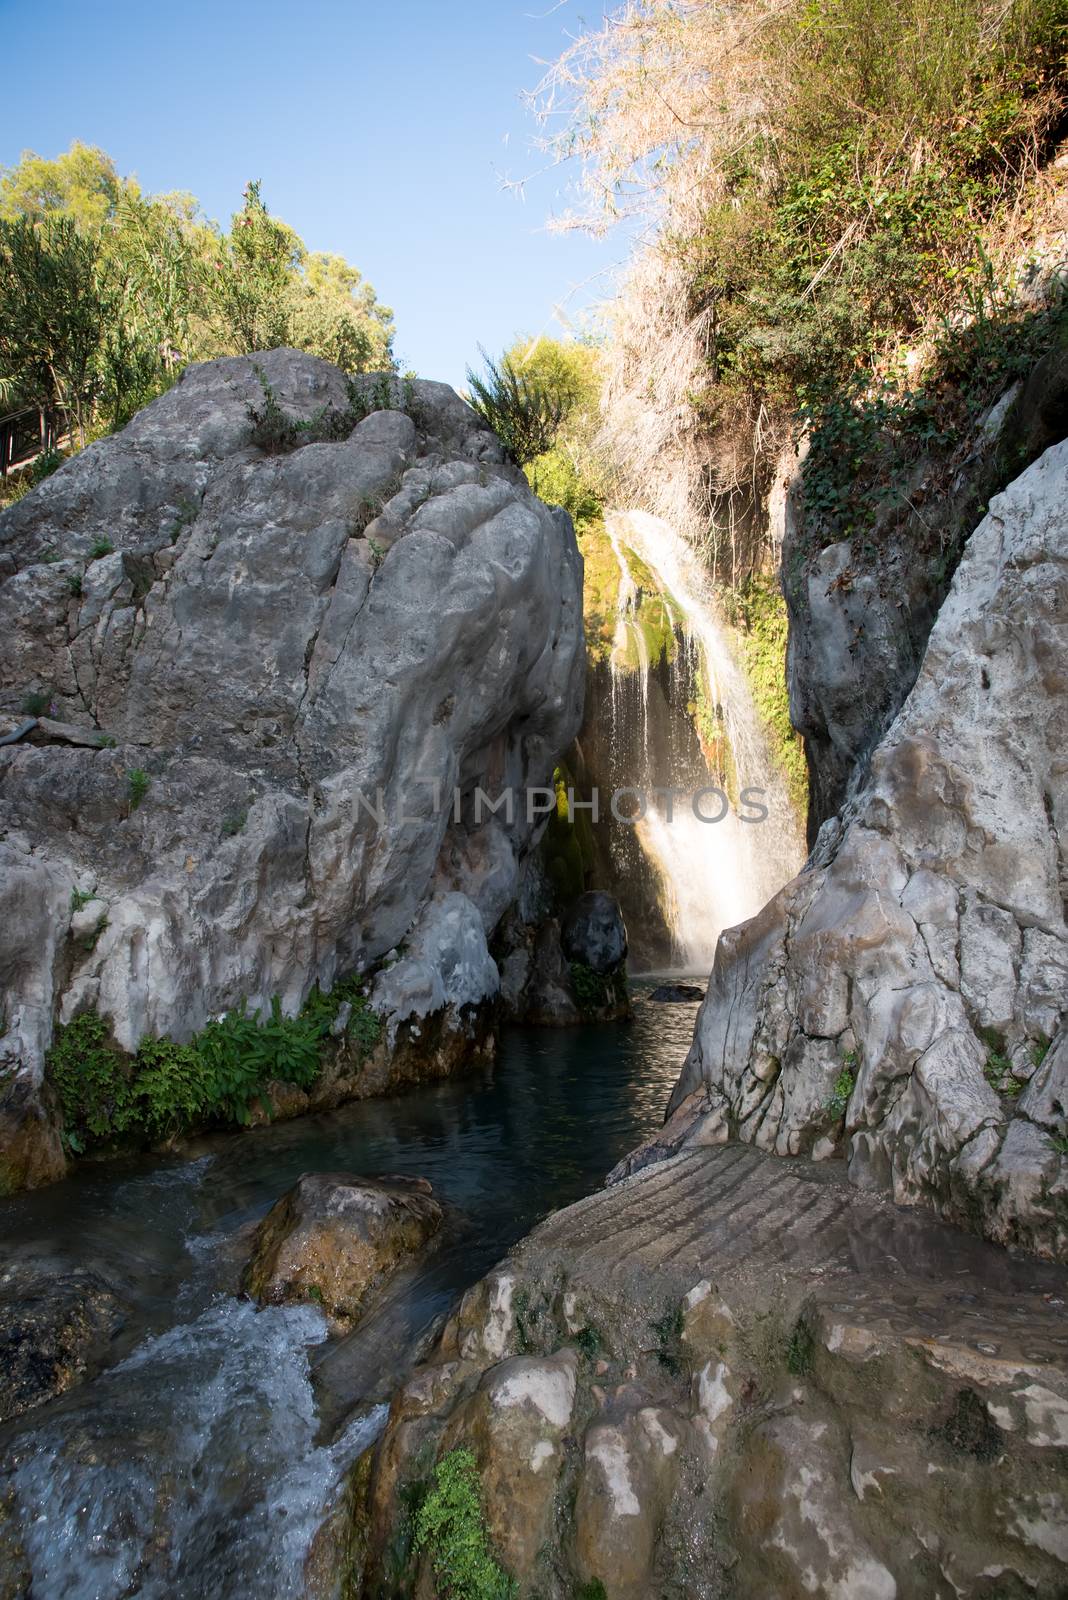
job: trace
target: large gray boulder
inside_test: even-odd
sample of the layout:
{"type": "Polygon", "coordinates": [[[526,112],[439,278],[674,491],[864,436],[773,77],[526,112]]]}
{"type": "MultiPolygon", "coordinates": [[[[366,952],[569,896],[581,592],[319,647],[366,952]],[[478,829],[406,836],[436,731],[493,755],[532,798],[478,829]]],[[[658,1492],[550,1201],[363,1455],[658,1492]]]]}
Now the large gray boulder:
{"type": "Polygon", "coordinates": [[[393,382],[389,401],[337,440],[268,455],[251,442],[249,407],[264,403],[258,366],[285,412],[304,421],[343,412],[351,399],[341,372],[308,354],[282,350],[195,366],[118,435],[91,445],[0,518],[0,734],[46,711],[30,732],[0,747],[0,970],[7,1025],[0,1038],[0,1184],[45,1181],[63,1166],[41,1097],[42,1068],[55,1023],[95,1005],[128,1050],[146,1033],[184,1038],[233,1005],[298,1007],[312,985],[373,965],[409,938],[411,948],[376,1002],[391,1027],[431,1010],[482,1003],[498,985],[485,940],[514,896],[519,867],[538,834],[521,793],[512,812],[490,810],[477,796],[544,784],[580,721],[583,678],[581,565],[569,519],[538,501],[474,413],[444,384],[393,382]],[[94,929],[72,934],[72,891],[93,899],[94,929]]]}
{"type": "Polygon", "coordinates": [[[994,501],[969,543],[933,631],[917,682],[842,818],[826,823],[809,866],[753,920],[723,935],[691,1050],[673,1099],[672,1145],[734,1135],[781,1155],[846,1155],[855,1184],[889,1189],[900,1203],[921,1202],[990,1236],[1061,1258],[1068,1254],[1068,929],[1065,922],[1068,812],[1068,447],[1057,444],[994,501]]]}

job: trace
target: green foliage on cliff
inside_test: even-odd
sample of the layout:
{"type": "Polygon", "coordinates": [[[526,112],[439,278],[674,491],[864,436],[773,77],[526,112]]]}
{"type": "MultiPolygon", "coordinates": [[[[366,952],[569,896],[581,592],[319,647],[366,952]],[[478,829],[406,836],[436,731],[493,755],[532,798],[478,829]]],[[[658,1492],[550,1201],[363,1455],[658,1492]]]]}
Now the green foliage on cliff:
{"type": "Polygon", "coordinates": [[[893,491],[895,472],[883,432],[958,429],[962,410],[1008,387],[1030,335],[1017,293],[1051,217],[1052,193],[1035,178],[1056,147],[1068,98],[1068,0],[724,0],[723,4],[677,6],[637,0],[608,27],[581,34],[545,78],[541,100],[554,156],[584,163],[576,221],[605,226],[636,213],[651,222],[616,304],[608,350],[606,433],[623,474],[642,498],[690,532],[735,583],[768,555],[754,505],[764,495],[775,459],[802,420],[813,436],[804,476],[819,510],[844,532],[868,515],[865,493],[849,493],[859,463],[882,454],[877,489],[893,491]],[[882,402],[907,414],[885,416],[882,402]]]}
{"type": "Polygon", "coordinates": [[[471,1451],[460,1447],[449,1452],[437,1463],[430,1486],[415,1516],[414,1550],[428,1555],[441,1600],[509,1600],[518,1592],[514,1580],[501,1568],[491,1553],[481,1498],[481,1487],[477,1463],[471,1451]]]}
{"type": "Polygon", "coordinates": [[[315,987],[298,1017],[285,1017],[276,996],[266,1018],[241,1008],[211,1021],[186,1044],[145,1036],[132,1059],[116,1046],[106,1020],[94,1012],[84,1013],[58,1029],[47,1062],[47,1072],[60,1106],[65,1144],[73,1153],[126,1138],[154,1142],[211,1122],[247,1124],[256,1101],[266,1104],[268,1085],[277,1081],[308,1090],[321,1071],[324,1050],[343,1001],[349,1003],[350,1015],[344,1034],[361,1059],[371,1051],[381,1035],[381,1019],[372,1011],[360,977],[343,981],[325,996],[315,987]]]}
{"type": "Polygon", "coordinates": [[[228,233],[206,220],[191,195],[144,196],[133,179],[121,178],[105,153],[78,143],[53,162],[28,152],[15,168],[0,169],[0,404],[67,408],[81,434],[122,425],[137,409],[173,382],[187,362],[288,344],[318,354],[354,373],[392,367],[392,316],[354,268],[337,255],[309,253],[297,233],[267,211],[258,183],[250,183],[228,233]]]}

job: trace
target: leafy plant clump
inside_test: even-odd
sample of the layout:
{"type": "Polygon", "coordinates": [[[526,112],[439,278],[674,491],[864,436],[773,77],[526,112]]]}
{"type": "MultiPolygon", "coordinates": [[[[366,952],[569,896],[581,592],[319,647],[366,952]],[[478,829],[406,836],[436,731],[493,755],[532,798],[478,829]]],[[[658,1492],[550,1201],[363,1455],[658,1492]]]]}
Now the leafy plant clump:
{"type": "Polygon", "coordinates": [[[587,1015],[595,1016],[605,1009],[626,999],[627,989],[626,973],[623,969],[608,975],[601,975],[582,962],[572,961],[569,966],[570,983],[580,1010],[587,1015]]]}
{"type": "Polygon", "coordinates": [[[984,1076],[998,1094],[1011,1098],[1018,1096],[1024,1087],[1023,1082],[1014,1076],[1010,1059],[1000,1049],[990,1049],[984,1069],[984,1076]]]}
{"type": "Polygon", "coordinates": [[[262,368],[255,364],[255,371],[264,396],[259,406],[249,404],[247,410],[250,426],[250,442],[269,455],[287,454],[307,444],[340,442],[348,437],[359,422],[377,410],[394,410],[412,413],[415,403],[411,378],[400,380],[387,372],[363,378],[350,376],[346,383],[346,404],[342,407],[321,407],[308,418],[295,418],[285,411],[262,368]]]}
{"type": "MultiPolygon", "coordinates": [[[[116,1046],[105,1019],[91,1011],[58,1028],[48,1059],[48,1073],[61,1107],[65,1144],[74,1153],[131,1136],[152,1141],[176,1136],[209,1121],[247,1125],[254,1103],[265,1101],[268,1085],[274,1080],[308,1090],[321,1072],[323,1044],[343,999],[349,999],[353,1009],[346,1032],[363,1056],[377,1040],[382,1024],[353,980],[324,997],[316,990],[298,1017],[284,1017],[277,995],[266,1018],[241,1008],[211,1021],[186,1044],[145,1037],[132,1059],[116,1046]]],[[[74,891],[72,911],[90,898],[74,891]]]]}
{"type": "Polygon", "coordinates": [[[29,474],[32,485],[36,487],[55,472],[63,463],[66,458],[61,451],[51,444],[36,457],[31,466],[29,474]]]}
{"type": "Polygon", "coordinates": [[[128,808],[131,814],[139,807],[147,794],[151,783],[148,773],[143,768],[135,768],[128,771],[127,776],[128,808]]]}
{"type": "Polygon", "coordinates": [[[27,716],[40,717],[48,715],[51,704],[51,692],[46,690],[29,692],[23,699],[21,707],[23,714],[27,716]]]}
{"type": "Polygon", "coordinates": [[[414,1550],[428,1556],[440,1593],[452,1600],[510,1600],[518,1593],[515,1581],[501,1568],[491,1553],[482,1505],[478,1468],[473,1454],[466,1448],[455,1449],[446,1454],[435,1468],[430,1486],[415,1516],[414,1550]]]}
{"type": "Polygon", "coordinates": [[[338,982],[328,993],[323,993],[316,984],[308,997],[301,1013],[315,1028],[321,1042],[332,1036],[341,1006],[347,1004],[349,1008],[348,1018],[344,1030],[344,1038],[353,1044],[360,1060],[370,1054],[380,1039],[383,1027],[382,1017],[372,1008],[366,977],[356,975],[338,982]]]}
{"type": "Polygon", "coordinates": [[[657,1339],[657,1359],[664,1368],[673,1375],[677,1375],[682,1369],[683,1359],[681,1342],[685,1324],[683,1309],[681,1303],[667,1310],[663,1317],[653,1322],[652,1327],[657,1339]]]}
{"type": "Polygon", "coordinates": [[[786,1363],[788,1371],[795,1377],[806,1377],[811,1373],[816,1346],[812,1331],[806,1321],[802,1317],[794,1326],[787,1346],[786,1363]]]}
{"type": "Polygon", "coordinates": [[[826,1104],[828,1110],[836,1119],[844,1115],[846,1111],[855,1086],[855,1074],[853,1068],[848,1065],[837,1075],[832,1092],[826,1104]]]}

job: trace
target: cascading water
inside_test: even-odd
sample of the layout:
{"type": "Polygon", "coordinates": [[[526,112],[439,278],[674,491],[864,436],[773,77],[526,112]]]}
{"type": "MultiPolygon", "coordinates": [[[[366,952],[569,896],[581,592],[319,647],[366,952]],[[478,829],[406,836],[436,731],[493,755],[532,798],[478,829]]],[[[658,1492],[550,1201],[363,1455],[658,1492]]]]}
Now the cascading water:
{"type": "MultiPolygon", "coordinates": [[[[665,522],[644,512],[609,512],[605,526],[619,571],[614,624],[608,659],[592,669],[591,710],[581,742],[605,809],[611,792],[640,789],[646,798],[645,814],[630,824],[606,816],[613,887],[620,893],[640,958],[707,974],[721,930],[753,915],[798,869],[804,857],[803,831],[765,739],[746,678],[731,654],[709,579],[689,544],[665,522]],[[659,916],[668,943],[644,925],[659,916]],[[724,801],[707,791],[721,789],[724,801]]],[[[638,812],[637,797],[627,797],[618,809],[638,812]]]]}

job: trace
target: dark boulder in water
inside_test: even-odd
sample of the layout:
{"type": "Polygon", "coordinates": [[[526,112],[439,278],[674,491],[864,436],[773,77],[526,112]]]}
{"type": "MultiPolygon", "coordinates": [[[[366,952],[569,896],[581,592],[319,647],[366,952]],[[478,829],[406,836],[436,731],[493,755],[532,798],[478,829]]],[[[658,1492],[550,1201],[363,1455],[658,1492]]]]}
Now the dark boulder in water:
{"type": "Polygon", "coordinates": [[[650,1001],[666,1003],[681,1003],[698,1002],[704,1000],[705,990],[697,985],[682,983],[670,983],[659,985],[649,996],[650,1001]]]}

